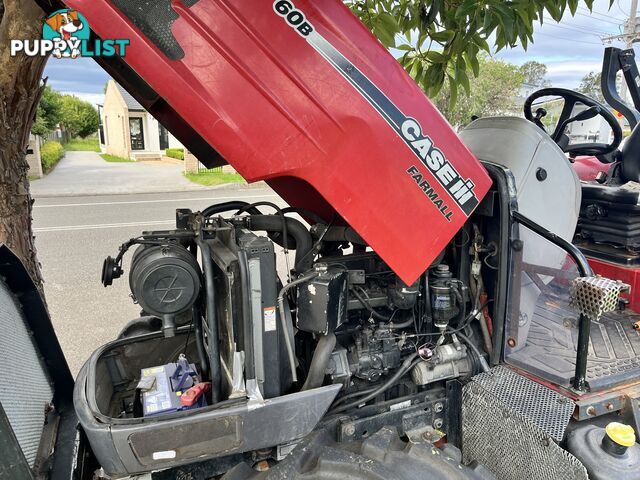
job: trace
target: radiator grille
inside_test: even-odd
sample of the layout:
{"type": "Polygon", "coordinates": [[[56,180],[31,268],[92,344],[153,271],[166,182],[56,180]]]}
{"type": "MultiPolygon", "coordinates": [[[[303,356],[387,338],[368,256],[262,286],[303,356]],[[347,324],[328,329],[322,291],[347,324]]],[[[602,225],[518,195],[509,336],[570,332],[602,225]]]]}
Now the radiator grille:
{"type": "Polygon", "coordinates": [[[558,394],[503,367],[496,367],[489,372],[477,376],[464,387],[462,412],[463,424],[463,447],[464,463],[476,461],[484,465],[501,480],[520,480],[525,478],[540,480],[588,480],[586,469],[577,459],[558,445],[553,439],[561,439],[574,406],[572,402],[558,402],[558,394]]]}
{"type": "Polygon", "coordinates": [[[43,429],[46,405],[52,401],[53,391],[41,362],[37,354],[37,349],[30,334],[27,329],[23,313],[18,304],[9,291],[4,282],[0,281],[0,402],[6,414],[13,431],[29,465],[33,467],[43,429]]]}

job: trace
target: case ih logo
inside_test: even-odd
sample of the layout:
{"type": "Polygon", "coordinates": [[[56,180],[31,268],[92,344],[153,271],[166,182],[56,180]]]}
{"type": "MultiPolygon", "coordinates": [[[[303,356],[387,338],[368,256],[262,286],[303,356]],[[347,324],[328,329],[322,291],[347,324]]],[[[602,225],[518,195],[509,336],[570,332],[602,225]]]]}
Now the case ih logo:
{"type": "Polygon", "coordinates": [[[372,82],[354,65],[323,37],[316,30],[303,13],[290,0],[276,0],[273,4],[274,12],[281,17],[342,75],[380,114],[394,130],[427,169],[429,173],[449,194],[450,199],[442,199],[425,178],[424,174],[414,165],[408,168],[407,172],[448,222],[452,220],[454,213],[448,203],[452,199],[467,217],[471,214],[479,202],[475,192],[475,184],[469,179],[464,179],[456,170],[443,153],[423,131],[421,125],[415,120],[407,116],[372,82]]]}
{"type": "Polygon", "coordinates": [[[99,57],[125,56],[127,47],[131,41],[127,39],[110,39],[90,41],[91,31],[88,22],[84,16],[77,11],[69,9],[63,9],[55,12],[47,18],[43,27],[42,40],[29,40],[15,39],[11,40],[11,56],[16,56],[20,51],[29,56],[44,56],[51,54],[58,58],[99,57]]]}

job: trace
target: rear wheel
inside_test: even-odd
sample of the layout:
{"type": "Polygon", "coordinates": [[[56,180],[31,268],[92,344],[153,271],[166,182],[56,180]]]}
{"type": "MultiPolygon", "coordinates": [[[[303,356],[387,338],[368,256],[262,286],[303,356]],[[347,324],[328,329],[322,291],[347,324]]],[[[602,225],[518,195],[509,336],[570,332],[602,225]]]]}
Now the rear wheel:
{"type": "Polygon", "coordinates": [[[385,427],[363,441],[344,443],[337,443],[331,440],[327,433],[314,434],[309,440],[303,441],[285,460],[263,472],[258,472],[245,464],[239,465],[223,476],[221,480],[260,479],[297,479],[338,480],[349,479],[388,480],[414,480],[418,478],[433,480],[486,480],[495,478],[486,468],[477,464],[466,466],[461,465],[461,452],[452,445],[446,445],[440,449],[427,442],[421,443],[411,443],[401,440],[395,429],[385,427]]]}

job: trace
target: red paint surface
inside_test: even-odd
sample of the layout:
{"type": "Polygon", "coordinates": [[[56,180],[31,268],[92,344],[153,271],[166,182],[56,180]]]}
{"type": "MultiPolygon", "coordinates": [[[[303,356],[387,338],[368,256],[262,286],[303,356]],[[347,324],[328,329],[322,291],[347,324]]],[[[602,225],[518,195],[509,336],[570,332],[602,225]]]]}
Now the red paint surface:
{"type": "Polygon", "coordinates": [[[592,258],[588,258],[590,264],[595,273],[604,277],[614,280],[619,280],[631,286],[631,294],[621,295],[629,300],[629,308],[635,312],[640,312],[640,268],[636,267],[626,267],[619,265],[592,258]]]}
{"type": "MultiPolygon", "coordinates": [[[[171,30],[186,54],[182,60],[171,61],[107,0],[70,0],[66,3],[84,14],[99,37],[132,39],[125,60],[204,138],[250,182],[266,180],[289,204],[327,211],[329,205],[364,238],[405,282],[412,283],[444,248],[466,220],[466,216],[429,172],[425,178],[455,211],[449,223],[405,171],[413,165],[428,173],[417,157],[368,102],[292,28],[273,12],[273,1],[201,0],[192,9],[175,0],[172,5],[180,15],[171,30]]],[[[295,6],[303,11],[316,30],[367,76],[406,116],[416,119],[465,180],[472,179],[478,199],[484,197],[491,183],[485,169],[460,141],[455,132],[398,63],[340,0],[295,0],[295,6]]]]}
{"type": "Polygon", "coordinates": [[[595,157],[591,156],[592,157],[577,157],[574,164],[574,168],[580,180],[585,181],[595,181],[599,172],[608,172],[612,164],[604,164],[595,157]]]}

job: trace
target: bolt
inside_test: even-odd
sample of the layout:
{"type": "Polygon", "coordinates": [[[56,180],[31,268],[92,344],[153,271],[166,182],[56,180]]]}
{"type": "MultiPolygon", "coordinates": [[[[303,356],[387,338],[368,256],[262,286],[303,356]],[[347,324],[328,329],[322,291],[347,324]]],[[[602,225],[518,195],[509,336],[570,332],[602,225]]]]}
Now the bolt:
{"type": "Polygon", "coordinates": [[[608,403],[606,404],[606,408],[608,411],[612,411],[614,409],[614,405],[612,403],[608,403]]]}
{"type": "Polygon", "coordinates": [[[353,425],[347,425],[343,427],[343,431],[345,435],[349,436],[353,436],[355,433],[355,426],[353,425]]]}
{"type": "Polygon", "coordinates": [[[440,418],[436,418],[433,424],[434,428],[438,429],[442,428],[442,427],[444,423],[442,419],[440,418]]]}
{"type": "Polygon", "coordinates": [[[431,442],[433,439],[433,435],[431,432],[427,431],[422,434],[423,439],[429,442],[431,442]]]}
{"type": "Polygon", "coordinates": [[[437,402],[434,406],[434,411],[437,413],[443,412],[444,406],[441,402],[437,402]]]}
{"type": "Polygon", "coordinates": [[[514,337],[509,337],[507,340],[507,345],[511,348],[515,348],[517,344],[517,342],[514,337]]]}
{"type": "Polygon", "coordinates": [[[539,167],[536,172],[536,176],[537,180],[541,182],[547,179],[547,171],[543,168],[539,167]]]}
{"type": "Polygon", "coordinates": [[[549,438],[544,437],[542,441],[542,445],[546,447],[550,445],[550,441],[549,438]]]}
{"type": "Polygon", "coordinates": [[[586,411],[587,415],[591,416],[595,416],[596,414],[596,410],[594,406],[589,406],[586,411]]]}

